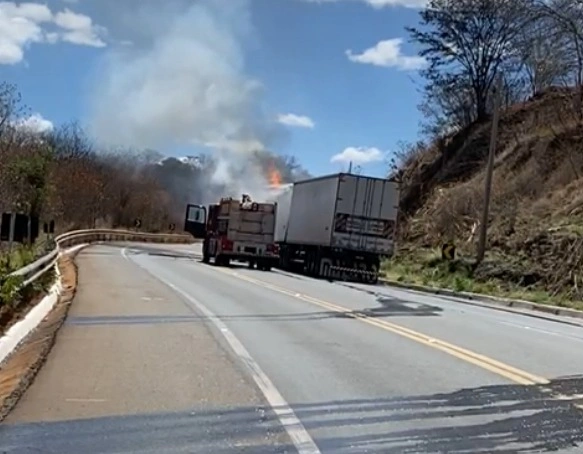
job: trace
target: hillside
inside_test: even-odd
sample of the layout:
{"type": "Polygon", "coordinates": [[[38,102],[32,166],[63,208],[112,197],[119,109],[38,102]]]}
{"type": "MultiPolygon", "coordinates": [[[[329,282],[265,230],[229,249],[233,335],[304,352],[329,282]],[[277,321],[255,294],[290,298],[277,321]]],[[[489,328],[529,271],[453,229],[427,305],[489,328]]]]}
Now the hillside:
{"type": "MultiPolygon", "coordinates": [[[[564,88],[552,88],[526,102],[506,109],[501,116],[490,213],[489,248],[486,261],[474,271],[471,267],[461,266],[471,282],[455,284],[466,290],[480,290],[480,284],[511,292],[523,289],[540,293],[540,299],[554,299],[558,302],[583,299],[583,169],[583,127],[576,120],[577,92],[564,88]]],[[[402,183],[400,247],[400,260],[430,267],[438,265],[431,250],[445,241],[454,240],[462,257],[473,258],[483,198],[485,166],[490,139],[491,121],[485,121],[471,126],[450,137],[437,141],[409,156],[400,172],[402,183]]],[[[440,274],[435,270],[418,270],[423,274],[440,274]]]]}

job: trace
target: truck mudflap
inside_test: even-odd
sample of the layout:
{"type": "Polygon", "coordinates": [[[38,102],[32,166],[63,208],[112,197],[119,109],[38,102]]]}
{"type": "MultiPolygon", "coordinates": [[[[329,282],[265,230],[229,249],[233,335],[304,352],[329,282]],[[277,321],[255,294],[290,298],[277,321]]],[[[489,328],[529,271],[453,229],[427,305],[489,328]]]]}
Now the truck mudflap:
{"type": "Polygon", "coordinates": [[[369,283],[377,283],[379,278],[379,274],[378,270],[364,270],[356,268],[351,268],[331,265],[329,268],[330,272],[330,276],[325,277],[338,278],[344,278],[345,276],[349,276],[358,280],[362,282],[369,283]]]}

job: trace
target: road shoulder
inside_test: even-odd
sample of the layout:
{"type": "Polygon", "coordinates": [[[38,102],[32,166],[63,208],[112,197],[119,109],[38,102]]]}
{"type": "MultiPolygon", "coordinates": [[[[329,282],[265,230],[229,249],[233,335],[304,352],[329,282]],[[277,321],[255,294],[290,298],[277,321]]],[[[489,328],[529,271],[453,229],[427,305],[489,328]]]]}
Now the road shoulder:
{"type": "MultiPolygon", "coordinates": [[[[271,449],[289,443],[283,431],[270,416],[262,395],[231,354],[216,339],[204,318],[181,300],[180,296],[122,257],[119,248],[95,245],[78,255],[79,286],[68,316],[43,367],[32,385],[6,420],[0,439],[13,439],[33,422],[54,423],[62,429],[63,422],[73,425],[86,421],[116,421],[120,424],[150,415],[165,415],[170,418],[186,414],[213,419],[222,416],[221,434],[213,449],[225,446],[265,450],[267,444],[271,449]],[[235,424],[232,419],[234,415],[245,420],[235,424]],[[13,427],[12,437],[6,427],[13,427]]],[[[48,440],[42,434],[38,440],[40,446],[48,440]]],[[[99,441],[94,440],[94,449],[100,448],[99,441]]]]}

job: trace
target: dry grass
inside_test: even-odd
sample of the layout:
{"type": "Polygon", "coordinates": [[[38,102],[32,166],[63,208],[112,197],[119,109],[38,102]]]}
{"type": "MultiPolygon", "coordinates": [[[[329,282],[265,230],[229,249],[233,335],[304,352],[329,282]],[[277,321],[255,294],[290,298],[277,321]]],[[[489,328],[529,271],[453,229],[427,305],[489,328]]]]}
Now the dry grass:
{"type": "MultiPolygon", "coordinates": [[[[572,93],[564,90],[554,90],[525,104],[511,108],[502,115],[492,191],[489,226],[490,262],[476,270],[477,275],[465,276],[476,286],[491,285],[495,293],[522,292],[530,285],[540,299],[544,294],[548,302],[583,301],[583,126],[575,121],[575,113],[572,109],[572,93]],[[504,289],[506,282],[512,285],[504,289]]],[[[452,138],[436,155],[436,144],[405,171],[409,179],[403,191],[402,208],[412,213],[401,230],[401,244],[410,252],[402,254],[400,265],[415,262],[435,273],[416,252],[421,247],[435,247],[444,241],[455,241],[462,253],[473,254],[483,203],[485,157],[488,149],[490,124],[474,126],[452,138]]],[[[447,282],[447,286],[470,286],[463,283],[447,282]]],[[[439,277],[437,283],[452,280],[439,277]]],[[[429,278],[421,271],[421,280],[429,278]]]]}
{"type": "Polygon", "coordinates": [[[531,301],[537,303],[583,310],[583,301],[575,299],[564,293],[552,294],[537,282],[532,283],[535,277],[521,261],[508,256],[504,257],[497,254],[489,254],[481,267],[475,270],[470,256],[450,262],[441,260],[440,253],[437,249],[421,249],[417,251],[399,255],[383,264],[382,272],[385,278],[399,282],[420,285],[437,288],[446,288],[461,292],[469,292],[490,295],[505,298],[531,301]]]}

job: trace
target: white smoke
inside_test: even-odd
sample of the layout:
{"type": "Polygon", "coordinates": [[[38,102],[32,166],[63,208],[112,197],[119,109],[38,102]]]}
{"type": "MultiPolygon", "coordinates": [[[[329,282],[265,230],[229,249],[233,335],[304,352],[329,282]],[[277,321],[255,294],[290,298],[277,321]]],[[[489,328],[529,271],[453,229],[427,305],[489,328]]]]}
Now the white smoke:
{"type": "MultiPolygon", "coordinates": [[[[262,196],[256,193],[264,186],[262,173],[250,158],[252,152],[265,147],[265,142],[273,133],[274,124],[263,114],[261,102],[261,84],[245,75],[244,44],[253,37],[248,0],[173,0],[163,3],[145,0],[117,14],[118,37],[127,44],[115,46],[109,51],[95,78],[91,100],[90,127],[94,136],[111,145],[163,149],[174,146],[209,146],[215,149],[216,171],[212,178],[213,183],[222,184],[233,196],[247,191],[257,198],[262,196]]],[[[102,0],[105,6],[111,2],[102,0]]]]}

